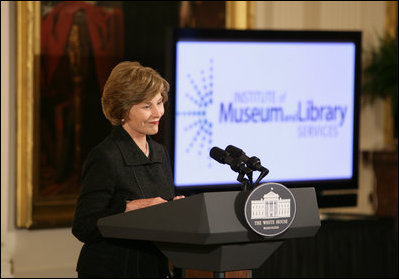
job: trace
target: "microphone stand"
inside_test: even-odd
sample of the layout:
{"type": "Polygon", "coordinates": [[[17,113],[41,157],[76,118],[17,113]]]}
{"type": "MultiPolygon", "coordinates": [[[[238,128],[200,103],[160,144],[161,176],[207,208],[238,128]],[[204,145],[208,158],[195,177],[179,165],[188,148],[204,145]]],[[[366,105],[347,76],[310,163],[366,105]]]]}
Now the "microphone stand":
{"type": "Polygon", "coordinates": [[[259,186],[259,182],[269,173],[269,170],[265,168],[261,171],[261,173],[256,181],[254,185],[254,188],[258,186],[259,186]]]}
{"type": "Polygon", "coordinates": [[[240,172],[237,178],[237,181],[241,182],[242,186],[243,184],[242,190],[246,191],[251,185],[252,187],[252,173],[251,171],[248,175],[249,179],[245,178],[244,177],[246,173],[244,172],[240,172]]]}

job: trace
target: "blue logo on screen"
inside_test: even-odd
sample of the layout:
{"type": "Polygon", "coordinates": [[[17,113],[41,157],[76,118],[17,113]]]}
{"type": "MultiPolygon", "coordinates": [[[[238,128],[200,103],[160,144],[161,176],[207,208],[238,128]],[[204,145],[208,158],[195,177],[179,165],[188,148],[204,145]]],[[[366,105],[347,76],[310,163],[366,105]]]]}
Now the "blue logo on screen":
{"type": "Polygon", "coordinates": [[[190,90],[187,92],[183,92],[185,100],[194,105],[195,109],[179,111],[175,114],[178,116],[191,117],[190,124],[184,127],[184,132],[186,133],[190,132],[194,134],[188,143],[187,141],[186,151],[187,153],[192,152],[197,152],[199,156],[205,151],[211,150],[212,142],[212,134],[213,123],[207,117],[207,110],[209,106],[213,104],[213,79],[214,81],[213,72],[213,59],[210,59],[208,69],[201,69],[199,73],[191,74],[187,74],[186,78],[187,78],[191,86],[190,90]]]}

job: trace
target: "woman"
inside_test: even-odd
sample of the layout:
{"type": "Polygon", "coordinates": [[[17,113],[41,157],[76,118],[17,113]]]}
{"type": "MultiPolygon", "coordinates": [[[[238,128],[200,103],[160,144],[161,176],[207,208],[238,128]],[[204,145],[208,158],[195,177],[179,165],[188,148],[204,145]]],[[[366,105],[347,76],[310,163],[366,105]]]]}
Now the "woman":
{"type": "Polygon", "coordinates": [[[73,234],[84,243],[78,260],[77,269],[79,277],[166,277],[169,272],[167,260],[156,247],[149,242],[143,241],[103,238],[96,225],[99,218],[142,208],[182,198],[184,196],[175,196],[169,158],[166,148],[149,138],[158,132],[159,122],[164,113],[164,105],[168,97],[169,84],[153,69],[141,66],[138,62],[122,62],[113,69],[104,87],[102,99],[102,105],[104,114],[114,127],[110,135],[90,152],[83,167],[82,174],[82,188],[78,198],[72,230],[73,234]]]}

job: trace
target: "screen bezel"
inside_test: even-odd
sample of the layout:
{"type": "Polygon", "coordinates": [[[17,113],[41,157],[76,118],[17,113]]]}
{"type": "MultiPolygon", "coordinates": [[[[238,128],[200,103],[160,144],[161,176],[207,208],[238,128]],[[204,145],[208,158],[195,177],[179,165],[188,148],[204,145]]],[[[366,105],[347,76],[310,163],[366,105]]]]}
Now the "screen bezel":
{"type": "MultiPolygon", "coordinates": [[[[173,175],[175,166],[174,162],[175,144],[175,110],[176,94],[175,90],[176,76],[176,48],[177,42],[185,40],[194,41],[244,41],[267,42],[349,42],[355,44],[354,102],[353,137],[352,171],[354,175],[349,179],[312,180],[300,181],[278,182],[290,188],[303,187],[314,187],[318,196],[319,207],[344,206],[352,206],[356,205],[357,194],[339,195],[339,199],[322,197],[325,190],[358,190],[358,184],[359,130],[359,109],[361,66],[361,31],[309,31],[275,30],[238,30],[216,29],[195,29],[179,28],[170,30],[168,38],[167,56],[168,60],[167,77],[171,85],[168,104],[168,139],[173,175]],[[329,200],[329,202],[321,202],[324,200],[329,200]]],[[[186,186],[177,186],[176,190],[184,194],[189,195],[204,192],[225,191],[240,190],[243,186],[237,182],[237,184],[225,184],[186,186]]],[[[267,175],[262,181],[267,182],[267,175]]]]}

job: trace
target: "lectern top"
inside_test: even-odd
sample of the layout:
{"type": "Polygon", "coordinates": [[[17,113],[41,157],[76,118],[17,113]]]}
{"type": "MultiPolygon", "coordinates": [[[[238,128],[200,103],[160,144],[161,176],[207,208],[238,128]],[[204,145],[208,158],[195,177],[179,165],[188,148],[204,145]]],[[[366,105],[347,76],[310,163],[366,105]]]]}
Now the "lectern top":
{"type": "Polygon", "coordinates": [[[315,235],[320,226],[320,221],[315,192],[313,188],[291,189],[296,199],[297,205],[297,213],[291,226],[285,233],[273,238],[265,238],[251,231],[242,216],[239,191],[201,193],[182,199],[138,210],[106,217],[99,220],[98,225],[101,233],[106,237],[146,240],[158,242],[180,243],[206,245],[211,244],[255,242],[300,237],[311,237],[315,235]]]}

